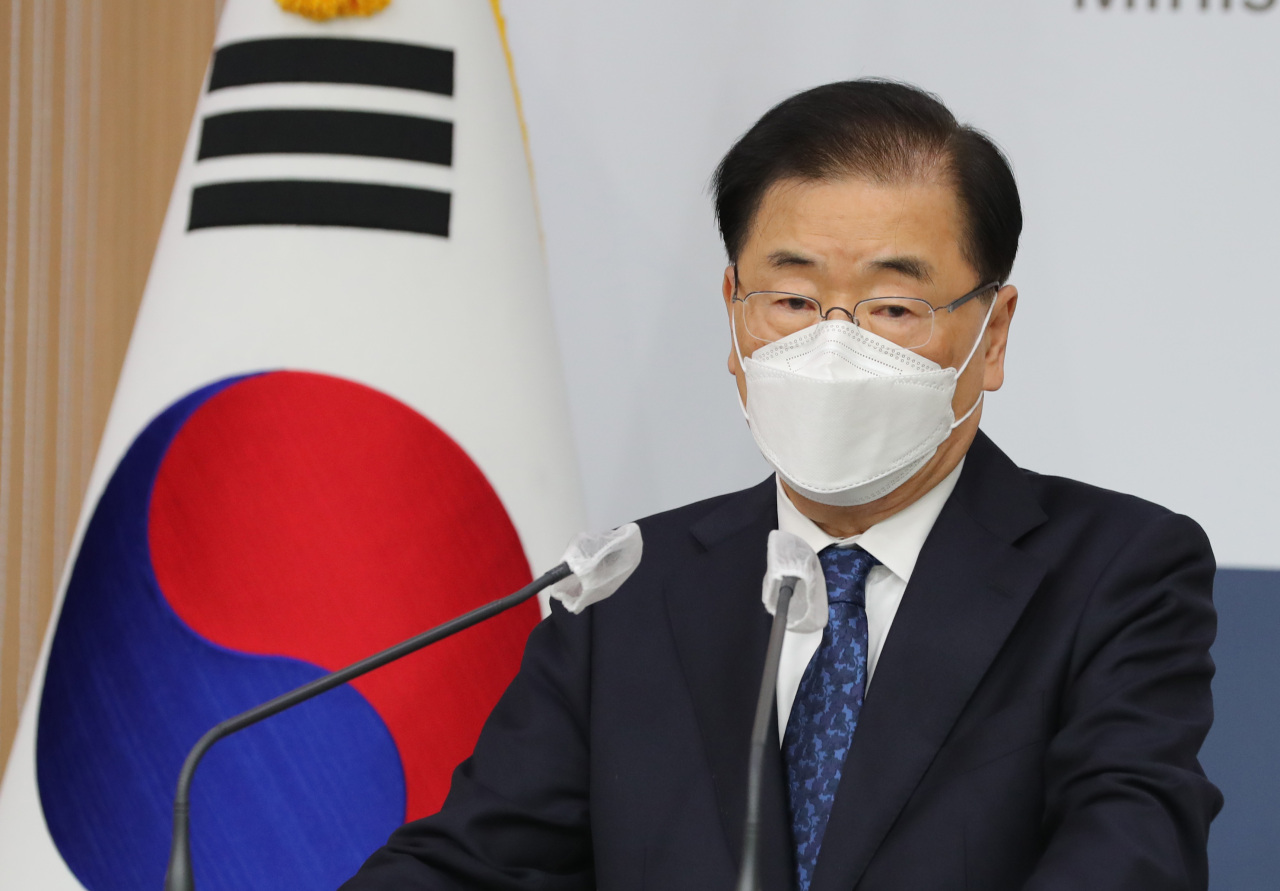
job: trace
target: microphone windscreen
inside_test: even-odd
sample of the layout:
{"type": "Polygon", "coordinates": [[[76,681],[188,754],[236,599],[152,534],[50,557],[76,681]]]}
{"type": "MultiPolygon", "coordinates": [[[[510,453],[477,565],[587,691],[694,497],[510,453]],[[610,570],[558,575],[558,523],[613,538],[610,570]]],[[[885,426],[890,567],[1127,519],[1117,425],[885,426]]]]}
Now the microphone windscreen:
{"type": "Polygon", "coordinates": [[[785,578],[795,579],[795,586],[787,616],[787,631],[810,632],[823,629],[827,623],[828,605],[825,580],[820,561],[811,546],[797,535],[779,530],[772,530],[769,536],[766,574],[764,578],[762,597],[765,607],[771,615],[776,613],[780,590],[785,578]]]}
{"type": "Polygon", "coordinates": [[[550,596],[558,599],[569,612],[577,614],[590,605],[610,597],[626,580],[639,564],[642,554],[642,537],[638,525],[631,523],[605,533],[580,533],[570,543],[562,559],[573,574],[547,588],[550,596]]]}

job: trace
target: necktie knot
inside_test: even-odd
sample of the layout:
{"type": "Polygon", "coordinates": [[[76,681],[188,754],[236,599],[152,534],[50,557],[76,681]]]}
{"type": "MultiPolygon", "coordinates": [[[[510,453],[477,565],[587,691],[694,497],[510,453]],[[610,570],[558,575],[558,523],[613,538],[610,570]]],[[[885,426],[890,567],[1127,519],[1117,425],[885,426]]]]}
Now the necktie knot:
{"type": "Polygon", "coordinates": [[[865,608],[865,583],[870,570],[881,562],[859,546],[839,547],[832,545],[821,550],[819,557],[824,573],[829,603],[852,603],[865,608]]]}

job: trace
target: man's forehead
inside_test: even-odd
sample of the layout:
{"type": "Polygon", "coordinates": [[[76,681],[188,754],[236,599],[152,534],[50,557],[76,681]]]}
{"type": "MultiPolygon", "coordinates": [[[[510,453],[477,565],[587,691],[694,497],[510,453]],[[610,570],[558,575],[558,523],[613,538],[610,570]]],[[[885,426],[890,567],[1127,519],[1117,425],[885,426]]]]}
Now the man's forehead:
{"type": "Polygon", "coordinates": [[[851,177],[825,180],[783,180],[768,188],[756,212],[739,261],[761,273],[772,271],[823,274],[837,267],[869,274],[889,272],[929,285],[938,281],[942,266],[950,267],[953,260],[963,256],[961,224],[957,196],[951,184],[918,180],[890,184],[851,177]]]}
{"type": "MultiPolygon", "coordinates": [[[[891,271],[922,282],[929,283],[933,281],[934,265],[923,257],[911,254],[895,254],[888,256],[868,258],[863,264],[868,271],[891,271]]],[[[821,256],[786,248],[770,251],[765,258],[765,265],[770,269],[812,268],[820,271],[826,266],[826,262],[821,256]]]]}

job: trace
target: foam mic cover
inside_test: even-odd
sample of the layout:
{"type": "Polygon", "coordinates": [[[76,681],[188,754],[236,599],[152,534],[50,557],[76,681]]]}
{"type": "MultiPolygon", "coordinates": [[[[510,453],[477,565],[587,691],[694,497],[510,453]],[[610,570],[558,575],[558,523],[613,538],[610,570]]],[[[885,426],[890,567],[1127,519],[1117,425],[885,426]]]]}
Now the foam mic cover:
{"type": "Polygon", "coordinates": [[[639,527],[634,522],[605,533],[580,533],[570,543],[562,562],[568,566],[572,574],[551,586],[548,590],[550,596],[560,601],[569,612],[578,614],[588,606],[612,595],[627,579],[639,564],[642,554],[642,539],[639,527]]]}
{"type": "Polygon", "coordinates": [[[827,623],[828,607],[825,579],[819,559],[810,545],[797,535],[779,530],[772,530],[769,535],[767,551],[767,567],[763,582],[762,599],[765,607],[772,616],[776,613],[779,595],[785,579],[793,580],[794,590],[787,616],[786,630],[797,632],[811,632],[823,629],[827,623]]]}

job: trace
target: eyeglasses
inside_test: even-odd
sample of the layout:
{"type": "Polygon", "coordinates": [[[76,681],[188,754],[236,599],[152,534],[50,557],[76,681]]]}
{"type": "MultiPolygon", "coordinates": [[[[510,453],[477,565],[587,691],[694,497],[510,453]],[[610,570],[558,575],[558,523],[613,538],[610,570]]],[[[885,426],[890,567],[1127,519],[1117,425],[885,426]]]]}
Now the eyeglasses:
{"type": "Polygon", "coordinates": [[[852,323],[907,349],[925,346],[932,338],[935,314],[942,311],[952,313],[966,303],[1000,286],[1000,282],[988,282],[946,305],[935,307],[922,298],[900,297],[869,298],[857,302],[851,311],[843,307],[833,307],[825,311],[817,300],[803,295],[774,291],[754,291],[741,298],[733,297],[732,301],[742,303],[746,330],[755,339],[766,342],[776,341],[830,318],[831,313],[842,312],[852,323]]]}

